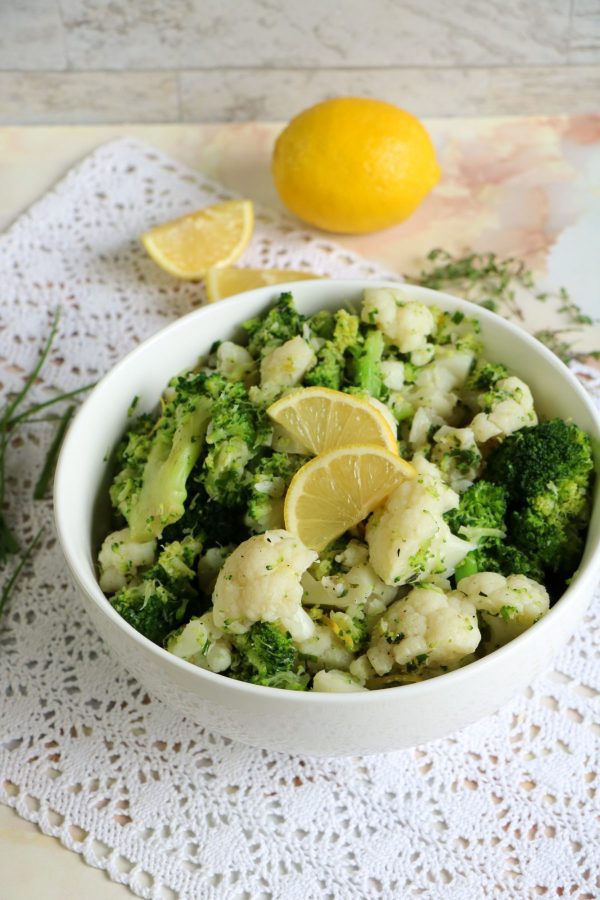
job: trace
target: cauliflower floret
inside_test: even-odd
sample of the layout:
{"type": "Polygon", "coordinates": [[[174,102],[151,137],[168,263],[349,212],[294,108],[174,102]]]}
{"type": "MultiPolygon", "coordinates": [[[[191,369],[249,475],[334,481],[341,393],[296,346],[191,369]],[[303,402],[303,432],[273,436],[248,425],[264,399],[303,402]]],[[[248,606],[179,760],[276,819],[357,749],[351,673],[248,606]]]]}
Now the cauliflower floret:
{"type": "Polygon", "coordinates": [[[523,575],[516,574],[505,577],[496,573],[484,572],[462,578],[457,587],[457,591],[463,594],[481,613],[483,619],[490,629],[490,650],[502,646],[526,630],[543,616],[549,610],[549,596],[544,586],[523,575]]]}
{"type": "Polygon", "coordinates": [[[368,547],[359,541],[355,540],[350,540],[345,549],[335,556],[335,561],[348,570],[354,566],[367,564],[368,560],[368,547]]]}
{"type": "Polygon", "coordinates": [[[264,357],[260,365],[261,379],[261,387],[276,386],[281,388],[294,386],[300,383],[306,372],[316,364],[316,355],[308,343],[302,337],[298,336],[277,347],[264,357]]]}
{"type": "Polygon", "coordinates": [[[209,548],[200,558],[198,564],[198,581],[201,589],[209,595],[212,595],[218,574],[224,563],[227,557],[234,549],[234,545],[229,545],[222,547],[217,547],[209,548]]]}
{"type": "Polygon", "coordinates": [[[414,384],[406,386],[404,393],[407,399],[415,409],[423,408],[431,415],[436,415],[443,419],[442,424],[447,423],[451,424],[454,416],[458,401],[458,396],[455,391],[461,384],[461,369],[459,365],[451,363],[449,359],[442,359],[425,366],[418,372],[414,384]]]}
{"type": "Polygon", "coordinates": [[[395,602],[384,614],[375,627],[371,645],[367,652],[368,659],[378,675],[385,675],[395,666],[405,667],[410,671],[426,665],[432,668],[455,665],[475,650],[481,638],[478,626],[475,606],[459,592],[445,593],[439,589],[420,586],[414,588],[406,597],[395,602]]]}
{"type": "Polygon", "coordinates": [[[306,572],[301,579],[304,590],[304,604],[312,606],[323,606],[346,610],[352,607],[364,607],[369,614],[384,609],[394,599],[398,587],[385,584],[377,574],[370,562],[353,565],[348,572],[325,576],[318,580],[310,573],[306,572]]]}
{"type": "Polygon", "coordinates": [[[348,668],[350,672],[359,682],[363,684],[370,679],[376,674],[374,669],[369,660],[367,654],[363,654],[355,658],[350,664],[348,668]]]}
{"type": "Polygon", "coordinates": [[[302,607],[303,588],[301,582],[302,573],[317,559],[317,554],[305,547],[297,537],[284,530],[273,530],[251,538],[240,544],[228,558],[219,573],[213,595],[213,612],[215,625],[224,631],[236,634],[244,634],[257,621],[280,622],[296,641],[306,640],[315,632],[314,623],[302,607]]]}
{"type": "Polygon", "coordinates": [[[455,428],[445,425],[438,429],[433,438],[434,443],[431,455],[431,460],[437,464],[444,477],[453,489],[460,493],[466,490],[478,476],[482,460],[473,432],[470,428],[455,428]]]}
{"type": "Polygon", "coordinates": [[[414,450],[420,450],[428,444],[428,438],[432,426],[442,426],[444,423],[444,419],[434,413],[431,409],[423,407],[418,407],[412,421],[408,437],[408,442],[414,450]]]}
{"type": "Polygon", "coordinates": [[[391,390],[400,391],[404,384],[404,363],[400,361],[389,360],[380,363],[380,371],[384,385],[391,390]]]}
{"type": "Polygon", "coordinates": [[[347,669],[354,657],[344,644],[334,633],[331,628],[323,624],[316,624],[313,636],[297,644],[298,648],[301,653],[318,661],[318,666],[347,669]]]}
{"type": "Polygon", "coordinates": [[[366,537],[369,547],[371,564],[377,575],[388,585],[400,585],[432,572],[442,573],[453,570],[474,545],[453,536],[442,515],[458,505],[459,497],[442,479],[438,468],[418,455],[412,460],[417,472],[416,477],[404,481],[390,496],[382,507],[374,513],[366,529],[366,537]]]}
{"type": "Polygon", "coordinates": [[[212,612],[208,612],[198,618],[192,618],[186,625],[169,635],[165,645],[167,650],[182,659],[213,672],[222,672],[229,668],[232,662],[231,645],[227,637],[215,625],[212,612]]]}
{"type": "Polygon", "coordinates": [[[105,594],[114,594],[134,578],[137,573],[138,569],[151,566],[155,562],[157,544],[155,540],[140,543],[132,540],[129,527],[124,529],[108,534],[103,543],[98,556],[98,562],[100,569],[99,584],[105,594]]]}
{"type": "Polygon", "coordinates": [[[435,330],[435,319],[428,307],[417,301],[403,301],[399,295],[390,289],[366,289],[364,295],[361,317],[364,322],[375,324],[402,353],[410,353],[425,346],[427,342],[427,337],[435,330]]]}
{"type": "Polygon", "coordinates": [[[530,389],[521,379],[512,376],[507,378],[499,380],[491,390],[478,396],[478,402],[484,411],[476,415],[470,425],[478,443],[484,443],[491,438],[504,437],[524,427],[536,425],[538,421],[530,389]]]}
{"type": "Polygon", "coordinates": [[[331,692],[335,693],[356,692],[366,691],[367,689],[347,671],[341,671],[336,669],[332,669],[328,671],[322,670],[316,673],[313,682],[312,690],[318,692],[331,692]]]}
{"type": "Polygon", "coordinates": [[[253,358],[246,348],[229,341],[225,341],[217,347],[216,358],[216,363],[217,371],[221,374],[228,380],[233,382],[244,381],[249,381],[252,375],[256,375],[256,364],[253,358]]]}
{"type": "Polygon", "coordinates": [[[428,343],[418,349],[412,351],[410,355],[410,362],[417,367],[423,367],[430,363],[434,359],[436,352],[435,345],[428,343]]]}
{"type": "Polygon", "coordinates": [[[449,390],[457,390],[463,388],[469,375],[476,357],[475,353],[467,350],[457,350],[447,347],[437,347],[435,366],[438,379],[444,378],[449,390]]]}

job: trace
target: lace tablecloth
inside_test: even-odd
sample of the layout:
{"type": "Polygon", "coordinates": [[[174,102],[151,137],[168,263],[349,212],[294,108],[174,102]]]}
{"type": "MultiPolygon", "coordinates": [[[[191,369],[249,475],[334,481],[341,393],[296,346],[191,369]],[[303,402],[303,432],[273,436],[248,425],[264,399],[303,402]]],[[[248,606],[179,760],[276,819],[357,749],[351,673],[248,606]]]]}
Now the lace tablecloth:
{"type": "MultiPolygon", "coordinates": [[[[53,536],[50,503],[31,502],[32,483],[52,437],[42,424],[21,431],[10,454],[8,503],[18,514],[23,540],[44,522],[47,536],[0,626],[0,800],[144,898],[172,898],[309,900],[422,897],[443,900],[465,898],[555,896],[590,898],[600,896],[598,830],[600,597],[596,597],[576,634],[549,671],[502,712],[442,741],[385,756],[326,761],[296,758],[248,748],[202,730],[155,701],[111,657],[90,626],[53,536]]],[[[0,317],[0,376],[3,391],[16,384],[33,363],[56,306],[63,310],[58,341],[35,395],[42,400],[53,385],[67,391],[99,376],[138,341],[204,301],[197,284],[175,283],[146,257],[135,237],[148,226],[229,195],[222,188],[134,141],[119,141],[95,152],[0,238],[2,285],[0,317]]],[[[242,262],[252,265],[289,266],[339,276],[391,275],[269,213],[258,212],[256,234],[242,262]]],[[[579,366],[579,374],[599,397],[598,373],[579,366]]]]}

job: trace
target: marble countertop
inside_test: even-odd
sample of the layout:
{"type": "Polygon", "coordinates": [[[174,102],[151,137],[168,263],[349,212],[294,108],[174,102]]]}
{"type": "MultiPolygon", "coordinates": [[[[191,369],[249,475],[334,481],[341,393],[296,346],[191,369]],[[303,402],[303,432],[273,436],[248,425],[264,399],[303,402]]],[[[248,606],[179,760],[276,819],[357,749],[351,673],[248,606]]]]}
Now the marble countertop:
{"type": "MultiPolygon", "coordinates": [[[[600,224],[600,116],[579,117],[430,120],[428,125],[436,144],[444,174],[443,183],[408,222],[376,235],[339,237],[341,244],[400,273],[414,272],[430,248],[440,245],[455,253],[470,249],[518,256],[553,286],[566,285],[576,302],[590,315],[600,315],[600,263],[596,247],[600,224]]],[[[220,125],[143,125],[0,128],[0,229],[4,228],[82,156],[104,142],[126,135],[137,137],[258,202],[279,208],[267,164],[278,125],[252,123],[220,125]]],[[[0,870],[2,874],[1,900],[19,900],[34,896],[42,900],[61,900],[65,897],[111,900],[132,895],[127,888],[108,882],[104,873],[89,868],[76,856],[7,809],[0,806],[0,870]]],[[[569,332],[568,339],[583,352],[600,349],[600,329],[596,326],[569,332]]],[[[527,326],[547,327],[547,309],[540,303],[526,310],[527,326]]]]}

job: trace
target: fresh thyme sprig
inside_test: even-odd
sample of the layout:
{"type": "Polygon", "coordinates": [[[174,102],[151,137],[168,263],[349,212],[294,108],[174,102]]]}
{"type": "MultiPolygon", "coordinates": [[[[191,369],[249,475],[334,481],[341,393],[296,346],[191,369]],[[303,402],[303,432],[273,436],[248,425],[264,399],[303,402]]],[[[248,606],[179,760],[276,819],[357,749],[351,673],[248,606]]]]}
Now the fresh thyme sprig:
{"type": "Polygon", "coordinates": [[[519,294],[526,293],[542,303],[552,298],[558,302],[558,311],[567,327],[552,330],[546,329],[536,332],[534,336],[543,343],[565,362],[576,359],[600,356],[597,351],[576,353],[561,336],[565,332],[573,332],[577,326],[593,324],[593,320],[581,310],[563,286],[555,293],[537,290],[533,273],[522,260],[512,257],[501,258],[495,253],[470,253],[463,256],[455,256],[441,248],[435,248],[426,255],[427,263],[416,276],[407,275],[407,280],[422,286],[438,290],[449,290],[479,305],[498,313],[508,315],[523,321],[524,317],[518,301],[519,294]]]}
{"type": "MultiPolygon", "coordinates": [[[[53,421],[58,423],[56,433],[48,452],[40,475],[33,491],[34,499],[43,499],[47,492],[61,444],[74,411],[72,404],[62,415],[50,413],[39,416],[40,412],[69,400],[89,390],[93,384],[57,395],[45,401],[31,404],[24,409],[22,407],[37,380],[50,353],[57,333],[60,312],[58,308],[53,317],[50,330],[37,361],[18,392],[12,396],[0,411],[0,570],[4,569],[9,557],[18,555],[21,549],[16,536],[7,518],[5,507],[6,481],[6,458],[13,432],[18,425],[53,421]]],[[[37,548],[44,530],[40,529],[20,554],[20,558],[0,591],[0,615],[8,602],[23,570],[37,548]]]]}

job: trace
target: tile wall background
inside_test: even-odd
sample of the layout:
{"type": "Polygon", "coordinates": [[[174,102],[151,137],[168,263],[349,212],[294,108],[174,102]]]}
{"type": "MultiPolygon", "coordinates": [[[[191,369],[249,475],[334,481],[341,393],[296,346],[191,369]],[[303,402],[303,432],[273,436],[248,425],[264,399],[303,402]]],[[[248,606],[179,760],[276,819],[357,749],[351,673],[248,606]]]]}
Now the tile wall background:
{"type": "Polygon", "coordinates": [[[338,93],[377,96],[397,103],[422,116],[447,116],[595,112],[600,105],[600,0],[272,0],[0,0],[0,124],[283,120],[313,102],[338,93]]]}

